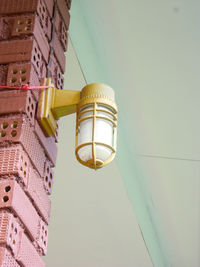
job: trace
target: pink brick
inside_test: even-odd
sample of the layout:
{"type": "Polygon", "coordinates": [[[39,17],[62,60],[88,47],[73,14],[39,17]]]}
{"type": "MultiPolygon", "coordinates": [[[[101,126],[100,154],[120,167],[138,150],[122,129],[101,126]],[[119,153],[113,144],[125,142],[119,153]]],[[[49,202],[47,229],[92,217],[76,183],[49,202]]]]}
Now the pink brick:
{"type": "Polygon", "coordinates": [[[0,245],[8,246],[11,250],[14,256],[16,256],[20,248],[21,237],[22,233],[22,229],[18,222],[17,221],[13,216],[12,214],[1,210],[0,213],[0,245]]]}
{"type": "Polygon", "coordinates": [[[19,64],[15,63],[10,63],[9,66],[7,78],[7,85],[12,87],[13,86],[19,86],[23,84],[35,85],[39,85],[40,83],[38,76],[32,64],[30,63],[23,63],[19,64]]]}
{"type": "Polygon", "coordinates": [[[0,118],[0,125],[4,123],[5,123],[9,124],[7,128],[0,131],[0,146],[4,146],[8,143],[18,144],[19,143],[23,146],[24,150],[30,155],[31,155],[31,159],[32,163],[37,170],[41,176],[43,176],[44,170],[44,164],[46,160],[45,152],[35,134],[34,133],[33,129],[30,125],[29,121],[28,121],[24,118],[17,117],[11,118],[13,117],[9,117],[7,118],[0,118]]]}
{"type": "Polygon", "coordinates": [[[51,202],[47,194],[43,185],[43,181],[44,181],[34,169],[26,153],[22,148],[20,144],[6,148],[0,148],[0,179],[5,179],[8,177],[12,178],[13,180],[17,180],[23,186],[25,191],[32,201],[34,205],[38,212],[47,224],[49,223],[51,204],[51,202]]]}
{"type": "Polygon", "coordinates": [[[51,202],[47,194],[43,185],[43,181],[36,171],[32,168],[30,168],[30,173],[28,186],[25,190],[32,200],[36,208],[44,220],[48,225],[50,217],[51,202]]]}
{"type": "Polygon", "coordinates": [[[68,36],[67,29],[64,22],[63,21],[58,10],[59,9],[56,9],[55,26],[56,31],[58,35],[58,37],[63,47],[64,51],[68,50],[67,49],[68,41],[68,36]]]}
{"type": "Polygon", "coordinates": [[[15,145],[17,146],[13,146],[5,148],[0,147],[0,179],[2,175],[3,176],[6,176],[13,177],[15,180],[14,175],[18,178],[23,185],[27,187],[28,185],[29,176],[30,168],[29,160],[27,154],[25,153],[20,145],[15,145]]]}
{"type": "Polygon", "coordinates": [[[2,41],[0,44],[0,63],[4,64],[18,61],[26,61],[31,60],[32,50],[34,41],[32,40],[17,40],[15,41],[2,41]]]}
{"type": "Polygon", "coordinates": [[[64,61],[66,61],[64,53],[64,49],[63,49],[56,33],[55,32],[54,37],[53,48],[55,56],[57,59],[57,60],[63,74],[65,71],[65,66],[66,62],[64,61]]]}
{"type": "Polygon", "coordinates": [[[45,0],[45,5],[43,1],[39,0],[1,0],[0,10],[0,14],[10,14],[29,13],[33,13],[37,11],[38,11],[39,14],[39,8],[42,7],[43,7],[48,10],[50,16],[52,16],[53,10],[53,0],[45,0]]]}
{"type": "Polygon", "coordinates": [[[18,254],[16,258],[19,263],[26,267],[45,267],[45,265],[43,261],[40,257],[39,255],[33,246],[30,242],[25,234],[23,234],[21,240],[21,246],[18,254]]]}
{"type": "Polygon", "coordinates": [[[40,25],[38,17],[37,17],[34,15],[30,15],[28,16],[18,16],[13,18],[13,24],[11,36],[14,37],[18,37],[23,38],[25,34],[26,35],[34,35],[35,38],[44,58],[47,64],[48,63],[49,49],[49,45],[44,33],[40,25]]]}
{"type": "Polygon", "coordinates": [[[66,3],[69,10],[71,7],[71,2],[73,1],[69,0],[66,0],[66,3]]]}
{"type": "Polygon", "coordinates": [[[20,265],[16,262],[14,258],[8,249],[4,247],[0,247],[0,266],[3,267],[20,267],[20,265]]]}
{"type": "Polygon", "coordinates": [[[49,196],[52,192],[53,182],[54,177],[54,173],[52,169],[49,161],[47,160],[45,164],[45,168],[43,181],[44,183],[44,187],[48,195],[49,193],[49,196]]]}
{"type": "Polygon", "coordinates": [[[52,81],[52,82],[55,86],[55,87],[59,89],[63,89],[64,85],[64,78],[62,74],[61,69],[59,65],[57,60],[54,55],[51,55],[51,59],[50,64],[48,67],[52,81]]]}
{"type": "MultiPolygon", "coordinates": [[[[0,86],[3,85],[7,84],[6,83],[8,70],[8,65],[0,65],[0,86]]],[[[1,87],[0,90],[2,90],[1,87]]]]}
{"type": "Polygon", "coordinates": [[[35,12],[37,9],[38,0],[1,0],[0,10],[0,14],[11,14],[20,13],[31,12],[35,12]]]}
{"type": "Polygon", "coordinates": [[[56,145],[54,136],[48,137],[45,136],[42,130],[37,121],[36,119],[35,122],[35,134],[36,134],[48,157],[51,161],[55,167],[57,155],[57,143],[56,145]]]}
{"type": "Polygon", "coordinates": [[[57,4],[63,20],[67,29],[69,28],[70,16],[68,8],[67,8],[65,0],[57,0],[57,4]]]}
{"type": "MultiPolygon", "coordinates": [[[[0,213],[0,245],[3,246],[9,247],[9,248],[12,252],[13,255],[11,259],[11,254],[7,254],[7,260],[6,258],[4,263],[8,265],[2,265],[6,267],[18,266],[15,260],[17,260],[22,266],[31,267],[37,267],[44,266],[44,264],[42,260],[36,250],[31,243],[31,242],[26,236],[23,229],[19,224],[17,220],[13,215],[13,214],[6,211],[1,210],[0,213]],[[9,259],[11,261],[6,261],[9,259]],[[12,263],[13,265],[10,264],[12,263]]],[[[0,250],[0,262],[1,260],[3,255],[1,253],[6,252],[0,250]]]]}
{"type": "Polygon", "coordinates": [[[12,180],[6,180],[4,181],[0,181],[0,208],[7,208],[9,209],[17,215],[25,227],[27,232],[29,235],[31,240],[35,241],[36,245],[37,247],[38,245],[39,252],[41,249],[41,253],[44,254],[44,245],[47,246],[47,244],[43,244],[41,248],[41,243],[39,239],[41,235],[41,232],[45,225],[45,229],[47,232],[47,228],[46,225],[39,216],[34,208],[32,204],[16,181],[12,180]]]}

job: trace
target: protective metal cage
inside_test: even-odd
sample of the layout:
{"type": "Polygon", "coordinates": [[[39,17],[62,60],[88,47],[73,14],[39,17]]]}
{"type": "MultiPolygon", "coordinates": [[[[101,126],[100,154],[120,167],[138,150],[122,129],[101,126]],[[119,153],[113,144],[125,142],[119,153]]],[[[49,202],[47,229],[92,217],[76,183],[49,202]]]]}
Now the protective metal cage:
{"type": "Polygon", "coordinates": [[[75,152],[77,160],[82,164],[88,167],[93,169],[97,169],[102,167],[111,162],[114,158],[116,153],[117,137],[117,110],[111,105],[96,101],[92,100],[90,104],[88,100],[86,105],[82,105],[77,109],[76,130],[76,145],[75,152]],[[104,143],[105,142],[100,142],[95,138],[97,130],[97,126],[98,120],[107,121],[112,127],[112,144],[104,143]],[[79,142],[81,127],[80,127],[82,122],[87,120],[92,120],[91,130],[92,132],[91,139],[90,141],[79,144],[79,142]],[[89,147],[92,149],[91,154],[89,159],[85,160],[81,159],[80,154],[81,149],[85,147],[89,147]],[[107,159],[102,159],[97,155],[97,151],[100,147],[105,150],[105,149],[110,150],[110,154],[107,159]]]}

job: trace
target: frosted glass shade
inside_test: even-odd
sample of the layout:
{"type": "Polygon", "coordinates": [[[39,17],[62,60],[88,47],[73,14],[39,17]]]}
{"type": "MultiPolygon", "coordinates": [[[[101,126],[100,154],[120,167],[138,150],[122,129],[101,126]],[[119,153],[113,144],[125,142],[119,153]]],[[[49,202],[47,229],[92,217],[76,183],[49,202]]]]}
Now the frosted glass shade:
{"type": "Polygon", "coordinates": [[[77,118],[78,128],[78,138],[77,142],[78,150],[78,156],[80,160],[87,164],[97,164],[97,166],[103,165],[108,159],[112,156],[114,148],[114,128],[115,124],[113,123],[114,117],[110,108],[103,105],[99,105],[95,104],[89,105],[81,109],[79,113],[77,118]]]}

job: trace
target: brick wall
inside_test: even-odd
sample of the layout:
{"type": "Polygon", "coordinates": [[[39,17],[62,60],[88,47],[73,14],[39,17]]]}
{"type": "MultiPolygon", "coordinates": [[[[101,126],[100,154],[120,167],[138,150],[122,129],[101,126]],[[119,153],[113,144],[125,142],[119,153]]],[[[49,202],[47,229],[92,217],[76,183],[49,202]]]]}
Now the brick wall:
{"type": "MultiPolygon", "coordinates": [[[[0,88],[0,267],[9,267],[20,266],[29,267],[43,267],[44,263],[41,257],[47,253],[48,233],[48,227],[50,216],[51,196],[54,174],[53,169],[56,163],[58,136],[46,137],[38,124],[36,116],[40,91],[28,91],[0,88]]],[[[65,58],[64,53],[67,49],[69,24],[70,16],[69,11],[71,4],[71,0],[1,0],[0,9],[0,85],[17,86],[23,84],[40,85],[42,78],[50,77],[57,88],[63,88],[64,80],[63,75],[65,71],[65,58]]]]}

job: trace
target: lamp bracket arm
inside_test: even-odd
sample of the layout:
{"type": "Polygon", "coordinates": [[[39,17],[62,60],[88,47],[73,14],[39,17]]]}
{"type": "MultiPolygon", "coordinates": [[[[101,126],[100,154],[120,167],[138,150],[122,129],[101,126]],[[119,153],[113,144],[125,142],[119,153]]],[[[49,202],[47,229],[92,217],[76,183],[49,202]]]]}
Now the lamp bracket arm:
{"type": "Polygon", "coordinates": [[[53,88],[52,87],[53,92],[53,96],[51,108],[53,114],[56,120],[57,120],[61,117],[71,114],[76,112],[77,105],[80,100],[80,91],[70,90],[64,90],[53,88]]]}

